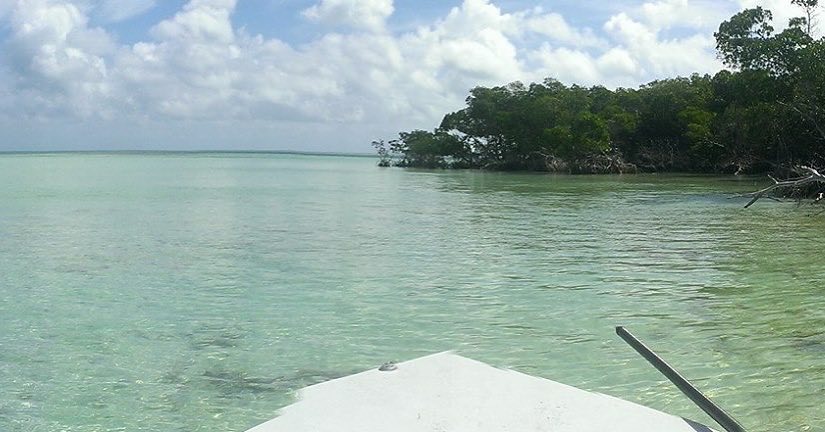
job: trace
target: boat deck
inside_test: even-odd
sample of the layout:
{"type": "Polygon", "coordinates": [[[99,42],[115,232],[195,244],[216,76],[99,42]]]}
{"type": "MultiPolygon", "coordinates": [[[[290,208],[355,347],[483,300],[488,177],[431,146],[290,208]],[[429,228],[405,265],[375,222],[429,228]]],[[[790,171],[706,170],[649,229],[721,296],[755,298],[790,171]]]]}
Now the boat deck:
{"type": "Polygon", "coordinates": [[[401,363],[392,371],[371,370],[307,387],[300,392],[298,402],[281,410],[279,416],[247,432],[505,432],[549,431],[556,432],[683,432],[712,431],[708,427],[633,403],[609,396],[585,391],[549,380],[495,367],[450,353],[441,353],[401,363]]]}

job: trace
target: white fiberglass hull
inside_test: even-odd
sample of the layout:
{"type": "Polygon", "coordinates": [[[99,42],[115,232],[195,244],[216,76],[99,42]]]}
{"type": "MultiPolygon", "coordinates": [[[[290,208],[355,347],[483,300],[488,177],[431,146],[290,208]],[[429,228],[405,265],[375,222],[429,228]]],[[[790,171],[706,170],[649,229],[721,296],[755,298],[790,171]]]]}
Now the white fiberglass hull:
{"type": "Polygon", "coordinates": [[[549,380],[491,366],[450,353],[441,353],[398,364],[395,371],[381,371],[375,369],[311,386],[301,391],[299,401],[281,410],[279,416],[247,432],[515,432],[539,431],[566,432],[682,432],[711,431],[707,427],[633,403],[605,395],[588,392],[549,380]]]}

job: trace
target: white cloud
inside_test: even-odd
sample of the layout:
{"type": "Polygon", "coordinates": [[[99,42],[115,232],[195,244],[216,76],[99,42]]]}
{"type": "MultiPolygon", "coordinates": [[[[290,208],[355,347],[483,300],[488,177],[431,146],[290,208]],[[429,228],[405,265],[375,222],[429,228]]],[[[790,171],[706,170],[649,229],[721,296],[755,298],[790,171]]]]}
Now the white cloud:
{"type": "MultiPolygon", "coordinates": [[[[741,0],[728,0],[726,13],[721,5],[707,10],[708,1],[652,0],[603,18],[600,29],[577,26],[560,14],[535,8],[506,13],[490,0],[465,0],[441,18],[406,33],[394,33],[384,25],[393,12],[393,1],[324,0],[303,12],[307,18],[348,30],[328,32],[305,44],[291,44],[275,38],[252,34],[233,23],[236,0],[190,0],[175,15],[152,26],[148,40],[119,46],[105,30],[91,26],[89,16],[99,10],[67,0],[24,0],[7,9],[6,21],[9,32],[0,62],[0,118],[107,119],[121,123],[133,121],[174,126],[186,123],[255,125],[250,137],[296,129],[297,124],[313,124],[302,131],[326,130],[338,139],[342,130],[399,130],[436,125],[444,113],[461,107],[469,89],[477,85],[501,85],[515,80],[540,81],[547,76],[582,85],[633,86],[655,79],[694,72],[711,73],[722,67],[715,56],[712,32],[720,21],[733,13],[741,0]]],[[[376,137],[357,137],[362,143],[376,137]]]]}
{"type": "Polygon", "coordinates": [[[156,4],[156,0],[102,0],[98,7],[97,13],[104,21],[111,22],[120,22],[140,15],[152,9],[156,4]]]}
{"type": "Polygon", "coordinates": [[[163,21],[151,29],[151,34],[158,39],[169,39],[195,43],[208,42],[214,42],[220,44],[229,44],[233,42],[234,36],[234,30],[230,20],[230,16],[236,4],[236,0],[192,0],[184,6],[184,8],[171,19],[163,21]]]}
{"type": "Polygon", "coordinates": [[[633,78],[638,77],[642,71],[638,62],[629,51],[623,48],[613,48],[603,54],[596,60],[596,64],[603,76],[624,77],[627,81],[619,85],[628,85],[627,82],[634,82],[633,78]]]}
{"type": "Polygon", "coordinates": [[[103,57],[115,48],[113,42],[103,30],[88,27],[88,18],[72,3],[54,3],[42,0],[30,0],[25,2],[18,2],[11,12],[10,38],[7,42],[11,70],[16,72],[17,100],[22,111],[42,115],[53,113],[86,116],[107,113],[97,108],[106,106],[105,100],[111,92],[107,80],[109,71],[103,57]]]}
{"type": "Polygon", "coordinates": [[[379,31],[384,29],[386,19],[393,14],[394,8],[392,0],[321,0],[321,2],[306,9],[302,12],[303,16],[310,20],[336,26],[344,26],[375,31],[379,31]]]}
{"type": "Polygon", "coordinates": [[[687,75],[693,72],[709,72],[721,69],[721,64],[716,58],[714,51],[715,41],[712,35],[696,34],[678,39],[663,39],[656,28],[647,26],[623,13],[614,16],[605,24],[604,29],[621,48],[631,53],[636,60],[642,67],[642,75],[661,77],[680,75],[687,75]]]}
{"type": "Polygon", "coordinates": [[[580,47],[602,47],[606,45],[606,41],[596,36],[590,28],[578,29],[568,24],[562,15],[555,13],[542,14],[539,9],[539,13],[534,16],[530,17],[526,20],[527,29],[535,33],[546,36],[562,44],[570,45],[580,47]]]}
{"type": "Polygon", "coordinates": [[[721,21],[730,15],[730,8],[727,3],[716,0],[659,0],[645,3],[639,8],[639,18],[652,29],[659,30],[675,27],[683,27],[699,29],[712,29],[717,27],[721,21]]]}
{"type": "Polygon", "coordinates": [[[445,19],[428,28],[421,29],[414,35],[402,41],[405,51],[415,56],[423,56],[426,60],[424,66],[433,77],[440,73],[455,74],[452,78],[455,84],[476,82],[483,83],[500,82],[509,79],[514,79],[522,74],[517,49],[510,37],[518,29],[514,16],[502,13],[499,8],[484,0],[465,0],[462,6],[453,8],[445,19]]]}
{"type": "Polygon", "coordinates": [[[590,44],[600,49],[585,49],[582,45],[554,46],[546,43],[527,56],[532,63],[533,79],[540,79],[542,75],[552,76],[566,82],[574,82],[587,85],[603,84],[612,87],[629,87],[657,78],[689,75],[694,72],[711,73],[722,68],[714,52],[715,41],[712,36],[712,26],[719,25],[717,19],[705,17],[725,14],[718,11],[712,13],[704,6],[704,2],[689,2],[685,0],[663,0],[644,3],[636,8],[615,14],[608,19],[603,26],[603,42],[590,44]],[[679,38],[669,38],[664,35],[670,28],[701,27],[702,31],[679,38]],[[704,14],[694,12],[705,11],[704,14]]]}
{"type": "Polygon", "coordinates": [[[532,60],[540,65],[541,75],[551,76],[566,82],[573,81],[584,84],[594,84],[600,81],[601,76],[593,56],[583,51],[574,49],[564,48],[553,48],[545,43],[539,50],[530,53],[531,60],[532,60]]]}
{"type": "Polygon", "coordinates": [[[240,69],[242,54],[230,18],[235,6],[235,0],[192,0],[173,17],[157,24],[149,31],[155,40],[151,42],[142,42],[120,51],[113,61],[116,83],[121,86],[127,107],[132,107],[136,113],[156,114],[182,118],[231,117],[244,107],[232,99],[237,95],[236,85],[247,71],[240,69]]]}

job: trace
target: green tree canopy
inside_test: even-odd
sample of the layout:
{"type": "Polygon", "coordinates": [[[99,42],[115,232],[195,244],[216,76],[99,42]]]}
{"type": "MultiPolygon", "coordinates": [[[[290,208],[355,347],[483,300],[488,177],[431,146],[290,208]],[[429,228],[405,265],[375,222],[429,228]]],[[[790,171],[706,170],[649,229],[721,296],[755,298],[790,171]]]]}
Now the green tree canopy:
{"type": "Polygon", "coordinates": [[[565,170],[579,172],[625,171],[629,167],[656,171],[738,172],[770,170],[784,164],[813,163],[825,154],[825,41],[812,37],[817,0],[787,0],[800,7],[800,16],[789,21],[783,31],[776,32],[771,11],[761,7],[743,10],[720,24],[715,36],[719,56],[730,69],[715,74],[659,79],[636,89],[568,86],[552,78],[528,84],[517,82],[495,87],[478,86],[469,91],[464,108],[445,115],[437,129],[403,132],[383,150],[381,161],[393,160],[396,165],[438,168],[478,168],[520,170],[565,170]]]}

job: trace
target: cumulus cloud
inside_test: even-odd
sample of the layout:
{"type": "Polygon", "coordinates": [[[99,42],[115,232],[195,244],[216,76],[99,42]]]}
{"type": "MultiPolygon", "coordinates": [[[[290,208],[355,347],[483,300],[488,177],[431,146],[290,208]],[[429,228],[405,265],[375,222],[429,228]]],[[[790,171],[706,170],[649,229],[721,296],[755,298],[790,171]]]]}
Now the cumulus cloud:
{"type": "Polygon", "coordinates": [[[639,9],[640,20],[653,29],[660,30],[675,27],[682,27],[698,29],[715,28],[721,21],[730,15],[730,9],[727,3],[716,0],[661,0],[644,3],[639,9]]]}
{"type": "Polygon", "coordinates": [[[375,31],[384,30],[385,21],[394,11],[393,0],[321,0],[321,2],[306,9],[302,12],[303,16],[313,21],[320,22],[336,26],[344,26],[375,31]]]}
{"type": "Polygon", "coordinates": [[[540,8],[535,15],[530,17],[526,21],[527,29],[538,34],[544,35],[561,44],[583,47],[604,47],[607,43],[605,40],[599,37],[590,28],[579,29],[572,26],[567,22],[563,16],[557,13],[552,13],[542,14],[540,8]]]}
{"type": "Polygon", "coordinates": [[[155,38],[163,40],[178,40],[195,44],[206,42],[212,42],[223,45],[232,44],[234,37],[234,30],[230,21],[230,16],[235,7],[236,0],[192,0],[184,6],[183,10],[170,19],[161,22],[151,29],[151,33],[155,38]]]}
{"type": "Polygon", "coordinates": [[[510,36],[515,33],[518,26],[514,16],[502,13],[499,8],[485,0],[465,0],[462,6],[454,8],[450,11],[446,18],[429,27],[419,29],[417,33],[403,38],[402,43],[405,50],[425,60],[423,70],[437,79],[439,73],[449,77],[456,85],[470,80],[484,83],[509,79],[520,76],[522,70],[518,55],[518,50],[510,36]]]}
{"type": "Polygon", "coordinates": [[[10,36],[5,44],[9,55],[7,67],[14,75],[13,80],[16,84],[16,99],[22,111],[42,115],[53,113],[86,116],[106,113],[98,108],[107,106],[105,99],[111,94],[108,80],[109,70],[104,57],[115,49],[114,41],[101,29],[88,27],[88,18],[72,3],[53,3],[43,0],[30,0],[25,2],[18,2],[11,11],[10,36]]]}
{"type": "Polygon", "coordinates": [[[697,34],[678,39],[668,39],[662,38],[657,28],[646,25],[623,13],[611,17],[604,27],[605,31],[610,34],[617,45],[632,54],[641,67],[638,71],[642,75],[661,77],[690,74],[692,72],[706,72],[721,69],[721,65],[716,58],[713,48],[715,43],[713,36],[709,34],[697,34]]]}
{"type": "MultiPolygon", "coordinates": [[[[477,85],[498,85],[516,80],[537,81],[549,76],[565,82],[587,85],[632,86],[658,78],[700,72],[712,73],[721,67],[715,56],[712,31],[719,22],[752,0],[729,0],[727,10],[706,0],[652,0],[605,17],[600,28],[578,26],[557,12],[536,8],[505,12],[492,0],[466,0],[435,21],[403,33],[393,33],[385,24],[394,11],[392,0],[323,0],[302,12],[306,19],[335,28],[304,44],[291,44],[277,38],[253,34],[233,22],[237,0],[190,0],[175,14],[151,26],[148,39],[132,44],[119,44],[108,31],[92,25],[89,16],[101,9],[68,0],[0,0],[0,16],[8,30],[0,63],[0,118],[108,119],[123,123],[134,119],[172,126],[181,122],[262,122],[261,135],[275,122],[286,124],[316,124],[305,129],[340,129],[341,125],[359,124],[372,132],[376,124],[391,130],[434,126],[445,112],[460,108],[469,89],[477,85]]],[[[137,13],[155,1],[137,0],[136,7],[122,17],[137,13]]],[[[108,0],[100,5],[120,4],[122,0],[108,0]]]]}

